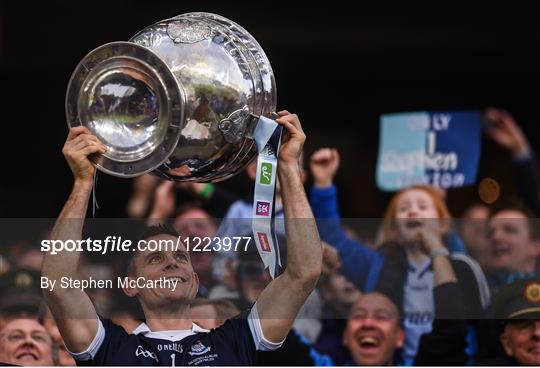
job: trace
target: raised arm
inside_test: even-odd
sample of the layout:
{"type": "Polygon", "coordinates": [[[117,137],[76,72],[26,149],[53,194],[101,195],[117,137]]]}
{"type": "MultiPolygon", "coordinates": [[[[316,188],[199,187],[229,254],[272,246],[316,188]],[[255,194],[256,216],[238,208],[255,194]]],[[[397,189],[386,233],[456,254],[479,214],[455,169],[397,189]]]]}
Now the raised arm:
{"type": "MultiPolygon", "coordinates": [[[[87,294],[79,289],[63,288],[59,285],[62,277],[71,277],[77,280],[77,269],[79,261],[79,252],[61,251],[54,255],[46,252],[41,275],[56,283],[52,289],[43,289],[45,298],[57,324],[67,348],[74,353],[85,351],[89,346],[96,335],[98,327],[98,321],[95,309],[87,294]]],[[[93,177],[95,169],[88,159],[89,154],[105,153],[106,148],[86,127],[77,127],[71,129],[62,151],[74,175],[74,183],[72,191],[59,216],[51,233],[51,240],[76,240],[81,239],[83,225],[93,184],[93,177]]]]}
{"type": "Polygon", "coordinates": [[[280,117],[276,120],[284,129],[282,143],[278,160],[278,177],[281,188],[284,210],[286,235],[287,239],[287,264],[283,273],[269,284],[261,294],[256,304],[263,332],[266,339],[272,342],[280,342],[286,337],[299,310],[309,295],[314,289],[322,269],[322,248],[316,224],[303,187],[300,174],[299,159],[305,139],[299,119],[296,115],[284,111],[279,113],[280,117]]]}
{"type": "Polygon", "coordinates": [[[313,153],[310,160],[310,167],[314,181],[314,185],[311,191],[311,204],[322,240],[334,247],[338,252],[341,263],[340,272],[346,276],[359,290],[364,290],[367,275],[372,265],[377,262],[382,262],[380,254],[359,242],[348,237],[341,225],[341,219],[338,208],[337,189],[332,182],[340,164],[340,157],[336,148],[322,148],[313,153]]]}
{"type": "Polygon", "coordinates": [[[447,283],[457,283],[457,279],[449,258],[449,254],[444,245],[442,239],[442,234],[438,224],[435,223],[436,219],[429,223],[421,230],[420,237],[422,241],[423,250],[428,256],[432,258],[434,278],[434,286],[438,286],[447,283]]]}
{"type": "Polygon", "coordinates": [[[148,218],[147,222],[149,226],[157,225],[164,222],[174,214],[176,203],[176,188],[175,190],[176,183],[172,181],[163,181],[156,187],[153,200],[153,205],[148,218]]]}
{"type": "Polygon", "coordinates": [[[540,184],[540,177],[537,167],[534,153],[525,134],[511,114],[505,110],[493,108],[486,109],[486,117],[489,123],[486,134],[500,146],[510,152],[512,156],[516,189],[517,195],[537,216],[540,215],[540,195],[538,191],[540,184]]]}
{"type": "Polygon", "coordinates": [[[425,252],[431,256],[433,264],[434,280],[433,296],[435,309],[435,319],[432,326],[432,331],[421,336],[418,350],[414,365],[424,366],[429,365],[466,365],[468,360],[467,352],[467,324],[465,318],[465,307],[459,284],[450,259],[445,251],[441,236],[433,229],[426,228],[422,231],[421,235],[425,252]]]}

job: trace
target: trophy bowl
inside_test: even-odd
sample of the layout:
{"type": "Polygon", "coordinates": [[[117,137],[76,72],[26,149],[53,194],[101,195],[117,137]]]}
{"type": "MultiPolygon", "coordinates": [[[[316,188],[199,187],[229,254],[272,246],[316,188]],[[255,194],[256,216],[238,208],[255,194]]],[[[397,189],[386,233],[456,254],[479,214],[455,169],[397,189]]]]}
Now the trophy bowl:
{"type": "Polygon", "coordinates": [[[148,172],[173,181],[214,182],[224,180],[238,173],[255,157],[257,150],[252,134],[260,116],[270,117],[276,108],[276,86],[271,66],[262,48],[248,32],[236,23],[219,15],[199,12],[179,15],[156,23],[142,30],[126,42],[113,42],[98,47],[83,58],[74,71],[68,85],[66,97],[66,114],[69,127],[84,125],[108,147],[106,154],[90,158],[99,170],[118,177],[135,177],[148,172]]]}

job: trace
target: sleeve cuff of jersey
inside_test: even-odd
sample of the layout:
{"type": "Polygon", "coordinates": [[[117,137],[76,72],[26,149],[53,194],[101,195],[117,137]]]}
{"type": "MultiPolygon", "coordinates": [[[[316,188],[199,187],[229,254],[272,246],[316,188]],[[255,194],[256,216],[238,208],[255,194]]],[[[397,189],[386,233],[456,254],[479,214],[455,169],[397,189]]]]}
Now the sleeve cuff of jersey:
{"type": "Polygon", "coordinates": [[[263,333],[262,328],[257,309],[257,305],[256,302],[248,316],[248,323],[255,346],[257,351],[272,351],[276,350],[282,346],[285,339],[279,343],[275,343],[270,341],[265,338],[263,333]]]}
{"type": "Polygon", "coordinates": [[[67,350],[75,360],[82,361],[86,361],[94,359],[105,338],[105,329],[101,320],[98,318],[98,329],[96,335],[88,348],[84,351],[79,353],[75,353],[67,350]]]}

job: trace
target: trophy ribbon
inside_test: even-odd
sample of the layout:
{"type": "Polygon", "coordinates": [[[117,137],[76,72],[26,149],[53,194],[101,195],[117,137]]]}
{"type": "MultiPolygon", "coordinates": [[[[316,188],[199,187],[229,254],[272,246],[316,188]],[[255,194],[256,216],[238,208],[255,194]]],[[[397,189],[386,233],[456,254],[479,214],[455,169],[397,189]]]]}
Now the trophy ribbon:
{"type": "Polygon", "coordinates": [[[253,133],[253,138],[256,143],[258,151],[257,166],[252,217],[252,229],[254,238],[258,252],[264,264],[265,268],[269,268],[270,276],[274,278],[281,264],[278,242],[275,234],[274,213],[276,180],[277,176],[278,154],[281,140],[282,128],[273,120],[260,115],[256,128],[253,133]]]}

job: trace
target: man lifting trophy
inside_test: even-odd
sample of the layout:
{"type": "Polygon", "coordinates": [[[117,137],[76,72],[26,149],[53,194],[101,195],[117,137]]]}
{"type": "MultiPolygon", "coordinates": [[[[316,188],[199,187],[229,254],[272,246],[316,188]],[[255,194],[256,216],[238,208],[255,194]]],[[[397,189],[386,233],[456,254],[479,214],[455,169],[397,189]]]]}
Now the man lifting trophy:
{"type": "MultiPolygon", "coordinates": [[[[86,211],[92,191],[96,169],[120,177],[132,177],[150,172],[167,179],[178,181],[220,181],[238,173],[259,153],[259,165],[264,164],[266,180],[256,184],[256,197],[270,198],[277,178],[280,182],[284,208],[287,244],[287,267],[262,292],[254,305],[239,318],[229,320],[219,328],[209,331],[195,324],[191,316],[190,304],[197,292],[199,281],[185,246],[154,252],[137,250],[130,255],[127,278],[154,280],[175,280],[177,285],[174,289],[163,287],[150,288],[124,287],[126,296],[139,298],[146,320],[132,334],[97,313],[89,296],[79,288],[54,288],[43,291],[68,349],[79,363],[97,365],[255,365],[257,351],[271,351],[279,348],[287,335],[298,311],[314,288],[321,271],[322,253],[318,232],[300,177],[299,159],[305,139],[298,116],[285,111],[279,112],[275,121],[269,118],[276,106],[275,83],[270,65],[262,49],[251,35],[236,23],[217,15],[205,13],[190,13],[159,22],[139,32],[128,42],[114,42],[99,47],[90,53],[79,63],[69,83],[66,101],[67,120],[71,130],[62,151],[74,175],[73,189],[51,233],[51,240],[81,240],[86,211]],[[281,126],[284,135],[280,139],[275,126],[281,126]],[[293,229],[290,222],[297,218],[293,229]]],[[[80,252],[63,251],[46,254],[42,275],[53,282],[65,277],[76,278],[80,252]]],[[[140,239],[175,240],[179,234],[165,225],[146,228],[140,239]]],[[[259,214],[254,221],[254,228],[264,232],[269,220],[269,214],[259,214]]]]}
{"type": "Polygon", "coordinates": [[[97,48],[84,57],[75,70],[69,82],[66,99],[66,114],[69,127],[85,126],[102,143],[107,147],[107,151],[90,159],[99,170],[118,177],[135,177],[149,172],[162,178],[177,181],[213,182],[224,180],[240,172],[258,154],[258,178],[264,169],[273,168],[273,173],[264,173],[271,180],[255,184],[255,203],[264,203],[266,212],[253,211],[253,236],[263,261],[274,277],[281,265],[277,241],[272,229],[272,225],[277,157],[281,130],[271,117],[276,117],[276,87],[271,65],[257,41],[241,26],[221,16],[208,13],[188,13],[157,23],[142,30],[126,42],[112,42],[97,48]]]}

